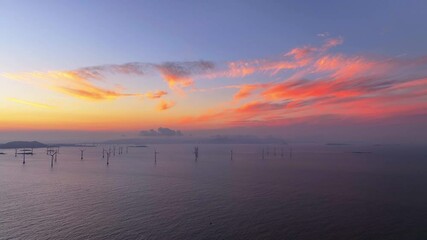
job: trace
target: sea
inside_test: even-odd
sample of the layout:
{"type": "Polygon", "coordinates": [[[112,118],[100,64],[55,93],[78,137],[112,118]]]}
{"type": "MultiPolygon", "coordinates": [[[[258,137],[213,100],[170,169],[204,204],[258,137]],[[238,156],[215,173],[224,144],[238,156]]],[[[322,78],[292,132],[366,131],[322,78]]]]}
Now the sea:
{"type": "Polygon", "coordinates": [[[148,145],[144,147],[131,147],[123,145],[73,147],[61,147],[53,166],[45,148],[34,149],[34,155],[26,155],[26,164],[22,163],[23,155],[14,156],[15,150],[0,150],[6,154],[0,155],[0,239],[177,239],[343,239],[347,240],[356,239],[427,239],[427,146],[348,144],[248,144],[198,144],[198,159],[194,153],[196,144],[176,144],[148,145]],[[103,148],[112,149],[108,165],[103,148]],[[84,150],[83,159],[80,150],[84,150]]]}

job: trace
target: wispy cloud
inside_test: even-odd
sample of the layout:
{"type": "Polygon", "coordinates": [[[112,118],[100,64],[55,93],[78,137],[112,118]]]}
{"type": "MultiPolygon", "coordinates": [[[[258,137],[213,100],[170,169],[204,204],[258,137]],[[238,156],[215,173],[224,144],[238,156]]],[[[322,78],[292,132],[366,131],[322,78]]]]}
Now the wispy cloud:
{"type": "Polygon", "coordinates": [[[234,99],[237,100],[243,99],[248,97],[252,95],[254,92],[258,90],[267,88],[267,87],[272,84],[245,84],[238,87],[240,88],[236,94],[234,95],[234,99]]]}
{"type": "Polygon", "coordinates": [[[175,102],[173,101],[161,100],[158,105],[157,107],[159,111],[167,110],[173,107],[174,105],[175,107],[175,102]]]}
{"type": "Polygon", "coordinates": [[[169,94],[165,91],[157,90],[159,91],[148,92],[143,95],[144,96],[147,98],[152,99],[157,99],[161,98],[166,95],[169,94]]]}
{"type": "MultiPolygon", "coordinates": [[[[183,88],[188,87],[193,85],[193,77],[201,74],[205,74],[214,69],[214,64],[207,61],[190,61],[188,62],[168,62],[160,64],[135,62],[122,64],[113,64],[85,67],[73,70],[40,72],[8,73],[1,73],[0,76],[10,79],[25,81],[29,83],[35,84],[76,97],[94,100],[114,99],[118,97],[133,96],[141,96],[144,94],[132,93],[124,93],[116,89],[108,89],[97,86],[94,82],[108,80],[111,74],[146,76],[151,77],[156,73],[162,76],[165,81],[171,89],[179,91],[183,88]]],[[[166,94],[165,90],[154,94],[147,93],[147,98],[158,98],[166,94]]]]}
{"type": "MultiPolygon", "coordinates": [[[[136,96],[140,94],[132,93],[124,93],[117,89],[110,89],[99,87],[87,79],[81,76],[89,74],[87,72],[83,74],[77,71],[66,71],[62,72],[58,71],[52,71],[48,72],[40,72],[18,73],[9,74],[11,73],[2,74],[1,76],[11,79],[23,81],[31,84],[40,86],[74,97],[91,100],[100,100],[113,99],[126,96],[136,96]]],[[[93,76],[96,73],[92,73],[93,76]]]]}
{"type": "Polygon", "coordinates": [[[330,34],[327,32],[321,32],[323,33],[318,33],[317,36],[320,37],[328,37],[330,34]]]}
{"type": "Polygon", "coordinates": [[[36,102],[30,101],[14,98],[5,98],[9,101],[25,105],[37,108],[48,109],[54,109],[55,107],[50,105],[36,102]]]}
{"type": "Polygon", "coordinates": [[[277,57],[260,59],[232,61],[227,63],[227,68],[222,71],[217,71],[208,75],[210,78],[223,77],[244,77],[258,73],[274,75],[286,70],[292,70],[302,68],[311,63],[315,57],[331,48],[343,43],[343,38],[329,38],[324,41],[323,45],[319,47],[305,46],[292,49],[288,52],[277,57]]]}
{"type": "Polygon", "coordinates": [[[196,75],[205,73],[214,69],[214,65],[212,62],[204,61],[194,61],[192,62],[168,62],[161,64],[155,66],[168,84],[171,89],[178,89],[182,87],[187,87],[193,85],[193,76],[196,75]]]}

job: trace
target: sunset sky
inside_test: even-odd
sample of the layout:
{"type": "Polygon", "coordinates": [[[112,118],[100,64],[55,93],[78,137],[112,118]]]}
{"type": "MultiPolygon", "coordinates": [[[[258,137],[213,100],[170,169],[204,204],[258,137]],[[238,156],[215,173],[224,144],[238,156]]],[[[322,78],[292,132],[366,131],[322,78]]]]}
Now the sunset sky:
{"type": "Polygon", "coordinates": [[[427,125],[427,32],[425,28],[427,1],[52,1],[28,1],[2,0],[0,4],[0,123],[1,141],[11,138],[22,138],[24,133],[31,132],[44,139],[56,140],[59,133],[92,133],[100,135],[110,131],[120,136],[130,137],[142,130],[163,127],[182,130],[188,133],[276,134],[285,137],[327,136],[332,135],[341,140],[353,138],[385,140],[391,138],[406,141],[426,142],[427,125]]]}

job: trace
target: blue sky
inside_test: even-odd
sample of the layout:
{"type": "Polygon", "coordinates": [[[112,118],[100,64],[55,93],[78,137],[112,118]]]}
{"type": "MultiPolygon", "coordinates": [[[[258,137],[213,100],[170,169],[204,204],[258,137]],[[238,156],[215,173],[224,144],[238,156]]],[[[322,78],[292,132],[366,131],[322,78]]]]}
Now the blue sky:
{"type": "Polygon", "coordinates": [[[67,69],[109,63],[122,63],[136,61],[157,62],[208,59],[214,61],[226,61],[264,57],[287,51],[300,43],[309,44],[316,41],[316,34],[327,32],[334,36],[342,36],[347,43],[340,50],[350,53],[362,51],[372,53],[395,55],[400,54],[418,55],[426,50],[427,31],[425,29],[427,2],[423,1],[19,1],[0,1],[0,32],[0,65],[3,71],[28,70],[67,69]]]}

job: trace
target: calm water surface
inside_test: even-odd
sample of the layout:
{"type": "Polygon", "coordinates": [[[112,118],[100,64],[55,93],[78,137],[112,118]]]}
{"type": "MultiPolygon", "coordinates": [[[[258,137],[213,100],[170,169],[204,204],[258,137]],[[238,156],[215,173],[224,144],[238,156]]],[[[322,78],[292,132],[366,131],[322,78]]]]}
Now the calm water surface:
{"type": "Polygon", "coordinates": [[[281,157],[281,147],[276,147],[276,157],[272,144],[263,161],[261,151],[263,146],[253,145],[200,145],[200,157],[196,162],[192,154],[194,145],[158,145],[145,148],[130,148],[128,154],[112,156],[108,167],[101,148],[87,148],[84,161],[80,160],[79,148],[61,148],[57,163],[50,169],[50,158],[44,149],[35,150],[35,155],[27,157],[27,164],[22,166],[22,156],[14,157],[14,150],[5,150],[6,155],[0,155],[0,239],[427,239],[427,149],[422,147],[386,146],[357,146],[293,145],[292,160],[287,145],[283,149],[284,153],[281,157]],[[153,153],[154,147],[160,152],[155,164],[153,153]],[[231,148],[234,153],[233,161],[229,158],[231,148]],[[372,153],[351,153],[355,151],[372,153]]]}

